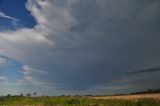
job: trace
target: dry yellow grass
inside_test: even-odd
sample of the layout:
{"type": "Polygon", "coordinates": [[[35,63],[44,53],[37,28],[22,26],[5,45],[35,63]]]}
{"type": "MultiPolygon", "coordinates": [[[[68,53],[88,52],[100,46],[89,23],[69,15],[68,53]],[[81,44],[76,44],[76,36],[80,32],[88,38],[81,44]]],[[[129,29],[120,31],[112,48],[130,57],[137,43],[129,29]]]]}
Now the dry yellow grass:
{"type": "Polygon", "coordinates": [[[92,98],[96,99],[107,99],[114,100],[112,99],[116,100],[114,99],[123,100],[133,100],[146,99],[151,99],[160,100],[160,94],[139,94],[135,95],[127,95],[113,96],[107,96],[95,97],[92,98]]]}

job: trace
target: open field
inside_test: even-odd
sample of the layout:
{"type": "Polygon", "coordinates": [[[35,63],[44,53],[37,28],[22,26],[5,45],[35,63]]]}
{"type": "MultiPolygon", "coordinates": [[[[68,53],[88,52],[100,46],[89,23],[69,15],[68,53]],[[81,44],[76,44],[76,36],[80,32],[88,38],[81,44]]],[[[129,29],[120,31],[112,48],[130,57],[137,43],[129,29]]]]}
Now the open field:
{"type": "Polygon", "coordinates": [[[111,96],[105,96],[95,97],[92,98],[96,99],[105,99],[116,100],[114,99],[118,100],[116,99],[121,100],[136,100],[145,99],[149,99],[160,100],[160,94],[138,94],[134,95],[125,95],[111,96]]]}
{"type": "Polygon", "coordinates": [[[0,106],[160,106],[160,103],[159,94],[153,94],[149,95],[151,94],[147,95],[134,95],[120,96],[116,96],[98,97],[7,97],[9,98],[5,97],[0,99],[0,106]],[[158,95],[158,99],[157,97],[158,95]]]}

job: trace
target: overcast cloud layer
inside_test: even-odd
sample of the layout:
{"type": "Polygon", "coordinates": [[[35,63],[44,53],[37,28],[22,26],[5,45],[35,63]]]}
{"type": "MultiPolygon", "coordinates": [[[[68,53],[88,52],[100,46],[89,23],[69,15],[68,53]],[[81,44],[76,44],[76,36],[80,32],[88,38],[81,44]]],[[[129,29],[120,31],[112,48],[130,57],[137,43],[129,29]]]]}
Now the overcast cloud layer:
{"type": "MultiPolygon", "coordinates": [[[[160,80],[159,71],[148,73],[140,73],[133,74],[134,71],[154,68],[159,66],[160,62],[160,29],[160,1],[158,0],[28,0],[25,7],[30,11],[37,23],[34,28],[25,28],[14,31],[6,31],[0,32],[0,54],[14,59],[24,64],[22,68],[24,71],[24,79],[22,79],[18,82],[24,82],[32,85],[50,87],[66,91],[84,91],[88,89],[96,89],[95,92],[103,93],[107,90],[134,89],[153,88],[157,88],[160,80]]],[[[0,80],[6,80],[6,77],[1,77],[0,80]]]]}

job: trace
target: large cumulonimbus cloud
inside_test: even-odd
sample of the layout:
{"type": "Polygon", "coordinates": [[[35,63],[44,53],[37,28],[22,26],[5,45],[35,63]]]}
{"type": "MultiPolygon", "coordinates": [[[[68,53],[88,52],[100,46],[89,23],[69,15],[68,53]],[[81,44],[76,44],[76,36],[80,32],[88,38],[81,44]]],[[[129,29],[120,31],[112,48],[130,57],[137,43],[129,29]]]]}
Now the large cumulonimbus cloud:
{"type": "MultiPolygon", "coordinates": [[[[37,75],[31,74],[25,74],[25,78],[30,78],[26,81],[32,82],[32,79],[39,81],[46,82],[49,86],[53,85],[60,89],[67,90],[82,90],[97,86],[105,85],[120,79],[126,78],[130,71],[159,66],[160,60],[159,56],[160,52],[159,42],[160,36],[158,36],[160,33],[159,29],[160,25],[160,17],[159,13],[160,7],[160,2],[157,0],[148,0],[144,1],[136,0],[125,0],[121,1],[115,0],[28,0],[25,7],[30,11],[37,23],[32,29],[25,28],[13,31],[0,32],[0,53],[6,56],[16,59],[24,64],[31,70],[36,70],[37,75]],[[47,72],[44,74],[40,72],[47,72]]],[[[130,85],[135,85],[136,81],[130,81],[130,85]]],[[[130,79],[131,80],[135,80],[136,76],[130,79]]],[[[35,71],[29,71],[29,73],[35,73],[35,71]]],[[[147,75],[146,79],[149,79],[149,75],[147,75]]]]}

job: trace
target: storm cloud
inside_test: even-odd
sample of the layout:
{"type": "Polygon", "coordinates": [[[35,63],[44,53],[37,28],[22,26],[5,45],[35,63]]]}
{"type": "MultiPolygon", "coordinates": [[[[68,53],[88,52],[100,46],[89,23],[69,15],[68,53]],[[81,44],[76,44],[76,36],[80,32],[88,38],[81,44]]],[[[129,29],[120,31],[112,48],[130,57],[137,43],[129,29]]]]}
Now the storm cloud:
{"type": "MultiPolygon", "coordinates": [[[[145,69],[155,67],[159,67],[160,63],[160,41],[159,31],[160,25],[160,0],[125,0],[121,1],[117,0],[27,0],[26,7],[31,13],[31,14],[37,23],[33,28],[25,28],[14,31],[6,31],[0,32],[0,52],[1,54],[19,61],[28,67],[27,69],[34,71],[29,71],[29,74],[24,74],[25,78],[31,78],[27,81],[31,82],[35,79],[56,87],[58,89],[66,91],[78,91],[90,89],[99,86],[103,86],[111,84],[113,82],[125,79],[129,72],[133,70],[145,69]],[[30,74],[35,73],[35,70],[38,75],[30,74]],[[44,74],[40,72],[45,72],[44,74]]],[[[127,81],[128,87],[132,82],[137,83],[138,76],[134,78],[130,78],[130,83],[127,81]]],[[[148,73],[144,79],[139,79],[139,83],[145,81],[149,77],[148,73]]],[[[153,86],[149,83],[141,83],[142,85],[153,86]]],[[[134,88],[140,88],[139,84],[135,84],[134,88]]],[[[154,77],[150,82],[155,81],[154,77]]]]}

